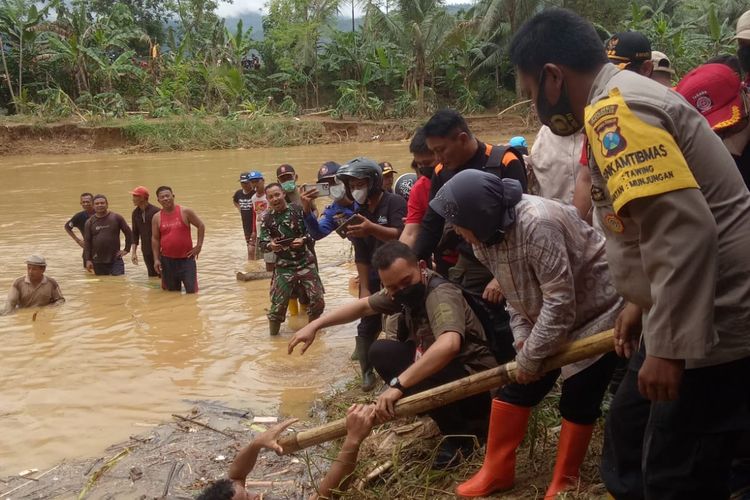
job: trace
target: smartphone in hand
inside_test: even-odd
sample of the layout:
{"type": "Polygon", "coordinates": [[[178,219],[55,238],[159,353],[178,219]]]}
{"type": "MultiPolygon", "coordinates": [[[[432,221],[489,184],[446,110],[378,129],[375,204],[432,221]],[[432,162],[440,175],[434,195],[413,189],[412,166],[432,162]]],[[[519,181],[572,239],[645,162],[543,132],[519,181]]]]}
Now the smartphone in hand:
{"type": "Polygon", "coordinates": [[[318,193],[318,196],[330,196],[330,185],[327,183],[317,183],[313,184],[303,184],[300,188],[303,193],[309,190],[316,189],[318,193]]]}
{"type": "Polygon", "coordinates": [[[294,240],[296,238],[290,237],[288,238],[283,238],[275,240],[276,244],[286,248],[290,246],[294,240]]]}
{"type": "Polygon", "coordinates": [[[359,224],[362,218],[361,214],[354,214],[346,220],[337,228],[335,230],[340,237],[344,239],[348,236],[346,234],[348,226],[355,224],[359,224]]]}

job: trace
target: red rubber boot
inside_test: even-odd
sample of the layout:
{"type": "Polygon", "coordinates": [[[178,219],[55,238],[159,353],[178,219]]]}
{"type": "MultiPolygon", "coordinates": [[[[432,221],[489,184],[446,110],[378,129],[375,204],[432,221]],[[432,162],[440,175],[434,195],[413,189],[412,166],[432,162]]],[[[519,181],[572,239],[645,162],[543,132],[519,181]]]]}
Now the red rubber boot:
{"type": "Polygon", "coordinates": [[[473,477],[456,487],[456,495],[463,497],[475,497],[486,496],[496,491],[511,489],[514,484],[516,457],[516,450],[522,441],[526,431],[531,408],[523,407],[514,405],[496,399],[492,400],[492,408],[484,462],[481,468],[473,477]]]}
{"type": "Polygon", "coordinates": [[[558,493],[568,490],[577,485],[580,475],[580,467],[583,462],[592,436],[594,425],[580,425],[563,419],[559,438],[558,449],[552,481],[545,495],[545,500],[554,499],[558,493]]]}

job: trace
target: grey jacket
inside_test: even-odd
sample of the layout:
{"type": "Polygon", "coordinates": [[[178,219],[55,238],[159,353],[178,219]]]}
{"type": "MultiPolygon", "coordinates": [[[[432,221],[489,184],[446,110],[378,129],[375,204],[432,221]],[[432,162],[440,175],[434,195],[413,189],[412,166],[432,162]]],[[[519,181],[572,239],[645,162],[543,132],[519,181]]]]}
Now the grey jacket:
{"type": "Polygon", "coordinates": [[[592,177],[592,196],[596,214],[607,237],[606,252],[615,286],[624,298],[645,309],[644,337],[647,354],[670,359],[684,359],[688,368],[714,365],[750,356],[750,195],[731,156],[703,117],[678,94],[651,80],[608,64],[599,73],[590,93],[585,126],[589,144],[589,159],[592,177]]]}
{"type": "MultiPolygon", "coordinates": [[[[613,328],[617,317],[624,304],[612,284],[605,256],[605,242],[601,233],[584,222],[572,206],[530,195],[525,195],[516,206],[516,222],[506,233],[503,242],[492,246],[474,245],[475,254],[497,279],[506,299],[516,346],[523,342],[515,360],[524,370],[534,373],[539,370],[544,359],[560,350],[563,344],[613,328]]],[[[563,377],[569,377],[595,362],[597,356],[563,368],[563,377]]]]}

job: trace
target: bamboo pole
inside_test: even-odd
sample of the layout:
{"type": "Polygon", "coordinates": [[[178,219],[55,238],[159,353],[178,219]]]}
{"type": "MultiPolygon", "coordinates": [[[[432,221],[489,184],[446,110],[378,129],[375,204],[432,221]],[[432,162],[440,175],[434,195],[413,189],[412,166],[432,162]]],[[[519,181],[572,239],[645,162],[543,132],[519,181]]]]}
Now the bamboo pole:
{"type": "MultiPolygon", "coordinates": [[[[515,380],[516,362],[511,362],[401,399],[395,406],[396,417],[403,417],[417,414],[493,389],[503,386],[515,380]]],[[[542,370],[546,372],[601,354],[614,350],[613,330],[608,330],[584,339],[572,342],[557,354],[544,361],[542,370]]],[[[308,430],[282,437],[279,441],[285,455],[308,447],[342,437],[346,435],[345,419],[342,418],[308,430]]]]}

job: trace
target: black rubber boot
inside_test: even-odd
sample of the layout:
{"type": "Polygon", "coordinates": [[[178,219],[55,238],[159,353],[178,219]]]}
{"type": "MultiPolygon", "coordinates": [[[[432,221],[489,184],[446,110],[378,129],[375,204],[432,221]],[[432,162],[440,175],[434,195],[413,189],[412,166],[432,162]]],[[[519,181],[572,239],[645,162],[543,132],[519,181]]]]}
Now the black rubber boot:
{"type": "Polygon", "coordinates": [[[281,325],[280,321],[269,320],[269,332],[271,336],[275,336],[279,335],[281,325]]]}
{"type": "Polygon", "coordinates": [[[373,367],[369,360],[368,352],[373,342],[374,341],[362,336],[356,336],[356,350],[362,374],[362,383],[361,388],[363,392],[368,392],[374,389],[376,382],[376,378],[373,367]]]}

